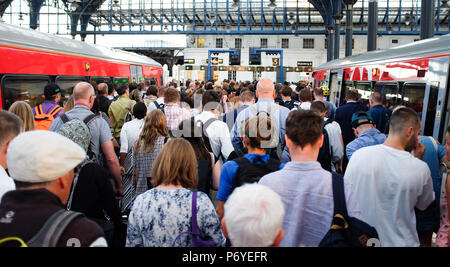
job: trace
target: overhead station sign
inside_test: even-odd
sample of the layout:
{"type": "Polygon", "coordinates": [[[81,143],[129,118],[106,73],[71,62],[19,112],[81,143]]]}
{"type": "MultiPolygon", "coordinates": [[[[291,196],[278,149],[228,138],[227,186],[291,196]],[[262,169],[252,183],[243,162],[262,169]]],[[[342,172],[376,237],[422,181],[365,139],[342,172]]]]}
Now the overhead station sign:
{"type": "Polygon", "coordinates": [[[312,67],[313,65],[311,61],[297,61],[297,67],[312,67]]]}

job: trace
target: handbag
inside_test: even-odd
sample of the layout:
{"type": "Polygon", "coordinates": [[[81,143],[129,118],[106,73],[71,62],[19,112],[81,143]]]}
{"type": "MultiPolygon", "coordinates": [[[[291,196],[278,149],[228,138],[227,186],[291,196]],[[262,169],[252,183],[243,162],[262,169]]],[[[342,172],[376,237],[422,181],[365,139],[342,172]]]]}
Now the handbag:
{"type": "Polygon", "coordinates": [[[343,176],[333,172],[332,175],[332,182],[334,206],[334,211],[332,225],[330,229],[321,241],[318,247],[365,247],[372,243],[376,238],[379,244],[378,235],[376,229],[368,224],[358,219],[348,215],[346,206],[344,186],[343,176]]]}
{"type": "Polygon", "coordinates": [[[200,233],[198,228],[197,217],[197,196],[198,192],[194,191],[192,195],[192,206],[191,227],[191,231],[185,232],[180,233],[175,239],[173,242],[172,247],[175,247],[175,245],[178,239],[182,236],[188,234],[192,235],[192,242],[191,247],[216,247],[216,246],[213,242],[205,240],[205,239],[200,233]]]}

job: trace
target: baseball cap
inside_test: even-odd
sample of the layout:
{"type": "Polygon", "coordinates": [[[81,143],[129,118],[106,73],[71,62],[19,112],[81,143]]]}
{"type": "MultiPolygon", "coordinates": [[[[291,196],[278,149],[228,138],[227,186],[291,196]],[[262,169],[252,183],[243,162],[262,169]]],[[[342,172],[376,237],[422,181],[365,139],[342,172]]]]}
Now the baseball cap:
{"type": "Polygon", "coordinates": [[[12,140],[7,151],[7,162],[8,170],[12,178],[17,181],[32,183],[50,182],[63,176],[82,162],[86,158],[86,154],[80,146],[69,139],[61,135],[54,132],[37,130],[38,131],[30,131],[22,133],[12,140]]]}
{"type": "Polygon", "coordinates": [[[355,128],[356,128],[361,125],[366,124],[374,124],[372,116],[368,113],[363,111],[357,111],[359,112],[355,112],[352,116],[352,127],[355,128]],[[360,121],[360,120],[365,120],[361,122],[360,121]]]}
{"type": "Polygon", "coordinates": [[[44,96],[46,97],[50,97],[56,95],[57,93],[61,93],[61,89],[60,88],[57,84],[53,83],[48,83],[44,88],[44,96]]]}

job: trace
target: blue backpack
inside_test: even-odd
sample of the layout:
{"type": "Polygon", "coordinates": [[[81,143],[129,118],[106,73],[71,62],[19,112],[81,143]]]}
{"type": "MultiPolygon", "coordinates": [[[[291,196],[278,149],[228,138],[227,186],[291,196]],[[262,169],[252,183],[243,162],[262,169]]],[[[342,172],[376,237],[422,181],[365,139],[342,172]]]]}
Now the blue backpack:
{"type": "Polygon", "coordinates": [[[356,218],[350,217],[347,212],[345,196],[343,176],[336,173],[332,173],[332,181],[334,205],[334,213],[331,228],[320,242],[319,247],[363,247],[370,246],[370,244],[379,244],[378,234],[375,228],[356,218]]]}

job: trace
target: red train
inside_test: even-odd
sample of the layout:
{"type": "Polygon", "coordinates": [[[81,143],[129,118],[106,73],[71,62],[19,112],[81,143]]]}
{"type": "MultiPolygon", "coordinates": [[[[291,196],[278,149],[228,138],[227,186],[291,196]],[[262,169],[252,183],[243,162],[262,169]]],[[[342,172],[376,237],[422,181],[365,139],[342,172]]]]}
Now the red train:
{"type": "Polygon", "coordinates": [[[123,82],[138,82],[149,80],[158,85],[163,85],[163,70],[161,65],[150,58],[133,53],[92,45],[82,42],[11,25],[0,22],[0,108],[8,109],[13,102],[19,100],[27,101],[32,107],[42,102],[43,87],[49,82],[55,82],[66,92],[65,97],[72,93],[73,86],[80,81],[85,81],[95,85],[102,82],[109,82],[115,84],[123,82]]]}
{"type": "Polygon", "coordinates": [[[449,71],[450,53],[450,35],[445,35],[408,44],[389,49],[373,51],[368,53],[332,61],[322,65],[315,69],[313,76],[315,87],[326,86],[330,89],[329,100],[334,102],[338,106],[344,102],[346,91],[350,88],[356,88],[361,95],[362,101],[367,101],[372,91],[379,91],[385,98],[386,106],[392,108],[398,105],[406,105],[417,111],[422,118],[422,134],[433,136],[441,142],[445,140],[445,131],[450,119],[449,71]]]}

